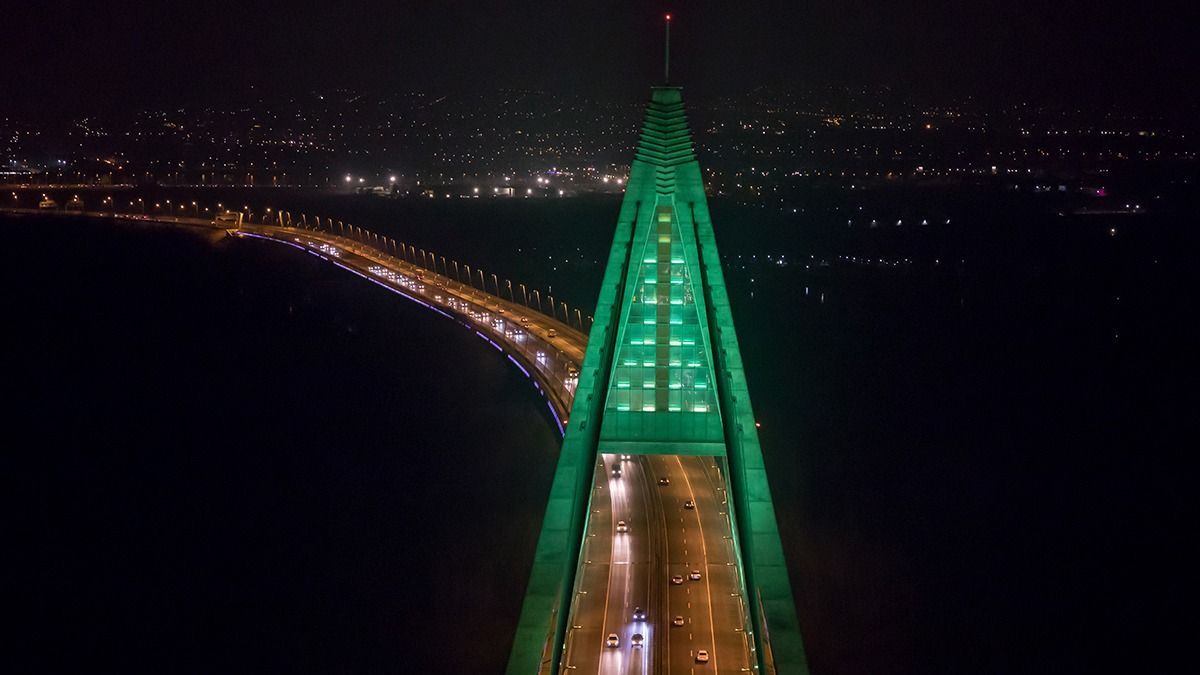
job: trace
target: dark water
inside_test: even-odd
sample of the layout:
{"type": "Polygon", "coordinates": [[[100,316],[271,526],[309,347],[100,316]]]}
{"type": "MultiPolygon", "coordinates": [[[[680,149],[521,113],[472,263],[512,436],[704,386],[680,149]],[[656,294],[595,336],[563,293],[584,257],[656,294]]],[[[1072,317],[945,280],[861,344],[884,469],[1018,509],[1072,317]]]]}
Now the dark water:
{"type": "Polygon", "coordinates": [[[313,258],[264,242],[222,240],[154,227],[4,219],[9,249],[32,254],[10,282],[8,390],[18,395],[4,453],[9,513],[4,557],[16,568],[7,576],[6,614],[17,619],[4,662],[18,656],[14,672],[498,672],[504,665],[557,452],[557,433],[543,401],[503,356],[460,326],[313,258]]]}
{"type": "MultiPolygon", "coordinates": [[[[1193,206],[1180,198],[1138,217],[1060,217],[1045,199],[969,192],[812,197],[805,212],[792,215],[716,201],[713,209],[810,659],[816,674],[1164,671],[1184,655],[1190,639],[1180,621],[1194,589],[1187,560],[1188,441],[1194,338],[1183,329],[1195,315],[1193,206]]],[[[49,550],[76,563],[59,574],[68,588],[28,601],[44,623],[82,594],[101,597],[54,638],[104,652],[113,669],[148,670],[180,662],[205,671],[239,662],[248,670],[494,672],[503,662],[552,468],[555,442],[541,403],[486,345],[437,316],[427,316],[352,277],[287,251],[146,230],[92,228],[80,247],[77,228],[52,240],[95,287],[68,293],[57,279],[27,276],[30,344],[54,347],[23,363],[51,442],[35,472],[54,478],[32,503],[68,503],[33,512],[36,535],[63,530],[49,550]],[[118,620],[97,628],[102,606],[120,598],[118,620]],[[118,450],[99,455],[83,442],[93,437],[118,450]],[[64,293],[72,312],[51,311],[64,293]]],[[[544,289],[585,308],[593,302],[619,203],[603,199],[554,202],[389,201],[364,198],[254,193],[220,197],[332,214],[544,289]]],[[[22,245],[46,247],[43,233],[22,245]]]]}

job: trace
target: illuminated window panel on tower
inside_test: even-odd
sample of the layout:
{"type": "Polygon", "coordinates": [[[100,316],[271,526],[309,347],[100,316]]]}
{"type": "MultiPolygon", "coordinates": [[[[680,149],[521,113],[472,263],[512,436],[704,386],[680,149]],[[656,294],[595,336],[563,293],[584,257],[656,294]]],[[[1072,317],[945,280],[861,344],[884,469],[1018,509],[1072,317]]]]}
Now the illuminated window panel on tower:
{"type": "Polygon", "coordinates": [[[670,202],[655,206],[638,230],[641,249],[631,256],[635,269],[630,270],[631,301],[624,325],[606,407],[610,411],[623,414],[612,416],[606,424],[614,434],[636,438],[652,437],[657,429],[676,429],[680,423],[694,431],[691,435],[710,436],[719,428],[719,419],[701,424],[693,416],[717,413],[715,394],[708,386],[708,358],[693,284],[698,283],[691,271],[675,208],[670,202]],[[679,417],[676,423],[664,422],[663,413],[693,417],[679,417]]]}

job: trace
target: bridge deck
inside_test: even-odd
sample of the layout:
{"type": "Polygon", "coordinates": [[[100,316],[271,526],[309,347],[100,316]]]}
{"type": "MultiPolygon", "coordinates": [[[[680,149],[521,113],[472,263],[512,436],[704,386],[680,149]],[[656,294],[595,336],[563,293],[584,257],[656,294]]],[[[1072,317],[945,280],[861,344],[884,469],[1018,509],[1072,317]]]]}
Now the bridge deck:
{"type": "Polygon", "coordinates": [[[592,511],[582,553],[563,662],[565,670],[586,673],[741,673],[753,666],[753,658],[746,632],[747,615],[725,496],[722,461],[716,457],[661,455],[631,455],[604,454],[596,466],[592,511]],[[698,650],[707,650],[710,660],[707,664],[696,663],[698,650]],[[617,647],[605,646],[608,634],[618,635],[617,647]],[[645,621],[633,618],[637,607],[646,610],[645,621]],[[633,634],[643,635],[643,646],[633,645],[633,634]],[[612,475],[612,464],[623,467],[620,478],[612,475]],[[623,520],[628,528],[622,533],[616,525],[623,520]],[[690,579],[691,571],[699,571],[700,579],[690,579]],[[671,480],[666,486],[658,483],[663,477],[671,480]],[[675,625],[674,618],[680,617],[683,625],[675,625]]]}

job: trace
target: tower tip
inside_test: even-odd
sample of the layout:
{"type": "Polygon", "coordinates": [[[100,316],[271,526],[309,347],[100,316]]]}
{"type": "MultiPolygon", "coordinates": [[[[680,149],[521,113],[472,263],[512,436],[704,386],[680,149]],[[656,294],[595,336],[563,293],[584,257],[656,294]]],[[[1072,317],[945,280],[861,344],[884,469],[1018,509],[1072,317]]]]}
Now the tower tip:
{"type": "Polygon", "coordinates": [[[672,16],[669,12],[665,14],[665,38],[664,61],[664,85],[669,83],[669,62],[670,40],[670,28],[672,16]]]}

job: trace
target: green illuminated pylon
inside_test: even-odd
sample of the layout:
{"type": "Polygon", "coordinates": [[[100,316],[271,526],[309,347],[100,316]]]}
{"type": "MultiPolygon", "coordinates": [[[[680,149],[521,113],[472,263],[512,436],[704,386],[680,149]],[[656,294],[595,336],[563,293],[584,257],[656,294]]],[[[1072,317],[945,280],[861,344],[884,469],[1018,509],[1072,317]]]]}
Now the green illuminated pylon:
{"type": "Polygon", "coordinates": [[[699,166],[694,153],[679,87],[654,87],[627,185],[587,347],[507,672],[513,673],[557,672],[587,516],[597,452],[718,456],[728,464],[733,521],[759,665],[769,672],[807,674],[807,665],[726,290],[699,166]]]}

